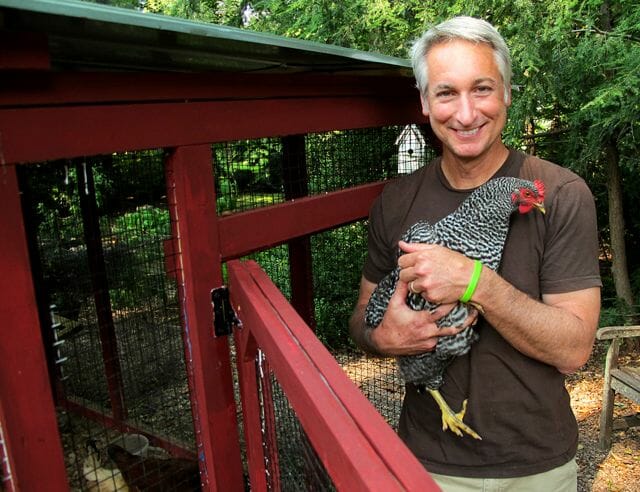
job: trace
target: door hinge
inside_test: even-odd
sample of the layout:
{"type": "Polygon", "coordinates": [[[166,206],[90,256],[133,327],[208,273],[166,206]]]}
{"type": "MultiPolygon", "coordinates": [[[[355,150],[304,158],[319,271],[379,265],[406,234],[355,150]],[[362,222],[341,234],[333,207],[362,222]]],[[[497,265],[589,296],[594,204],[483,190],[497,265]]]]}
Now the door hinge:
{"type": "Polygon", "coordinates": [[[214,315],[214,332],[215,336],[223,336],[232,334],[232,326],[240,326],[241,324],[230,302],[229,291],[228,287],[222,286],[211,291],[211,295],[214,315]]]}

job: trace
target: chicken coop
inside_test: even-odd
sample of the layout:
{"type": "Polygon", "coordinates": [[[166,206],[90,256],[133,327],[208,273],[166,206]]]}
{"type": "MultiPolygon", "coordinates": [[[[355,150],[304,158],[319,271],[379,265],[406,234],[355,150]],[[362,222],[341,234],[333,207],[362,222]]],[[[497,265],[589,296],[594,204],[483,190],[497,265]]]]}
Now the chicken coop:
{"type": "Polygon", "coordinates": [[[369,207],[384,185],[406,167],[398,158],[399,147],[417,149],[425,162],[434,155],[407,61],[375,54],[71,0],[0,0],[0,337],[0,488],[8,491],[125,490],[436,490],[434,482],[393,432],[403,392],[391,361],[368,359],[349,347],[347,317],[355,301],[366,248],[366,223],[369,207]]]}

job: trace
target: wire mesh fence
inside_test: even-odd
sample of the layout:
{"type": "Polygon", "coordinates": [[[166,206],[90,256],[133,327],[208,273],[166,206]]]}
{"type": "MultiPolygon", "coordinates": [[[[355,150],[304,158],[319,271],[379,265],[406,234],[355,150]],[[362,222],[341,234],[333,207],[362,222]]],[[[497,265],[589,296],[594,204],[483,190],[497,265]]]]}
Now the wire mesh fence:
{"type": "Polygon", "coordinates": [[[93,478],[116,483],[106,456],[107,447],[133,432],[154,437],[145,450],[146,456],[168,458],[172,446],[189,451],[194,450],[194,436],[175,281],[166,274],[163,244],[171,235],[168,210],[165,197],[162,151],[150,151],[28,166],[21,169],[26,221],[29,231],[43,330],[59,411],[61,432],[72,490],[89,489],[93,478]]]}
{"type": "MultiPolygon", "coordinates": [[[[185,357],[172,250],[169,241],[172,233],[164,179],[163,151],[155,150],[21,166],[20,178],[41,322],[54,393],[59,404],[59,423],[72,490],[89,490],[91,470],[104,469],[115,490],[118,477],[105,453],[109,445],[133,433],[148,437],[147,456],[163,459],[188,456],[196,450],[189,386],[188,361],[185,357]]],[[[418,127],[388,127],[213,144],[212,150],[218,214],[232,213],[393,177],[425,164],[433,155],[418,127]]],[[[361,221],[311,236],[312,280],[317,335],[393,427],[397,421],[404,388],[395,374],[393,361],[368,359],[355,351],[348,337],[347,321],[356,300],[361,270],[366,252],[366,221],[361,221]]],[[[279,471],[287,490],[331,490],[330,480],[323,474],[306,439],[276,382],[272,381],[278,456],[285,467],[279,471]]],[[[252,254],[288,298],[292,296],[287,244],[252,254]]]]}

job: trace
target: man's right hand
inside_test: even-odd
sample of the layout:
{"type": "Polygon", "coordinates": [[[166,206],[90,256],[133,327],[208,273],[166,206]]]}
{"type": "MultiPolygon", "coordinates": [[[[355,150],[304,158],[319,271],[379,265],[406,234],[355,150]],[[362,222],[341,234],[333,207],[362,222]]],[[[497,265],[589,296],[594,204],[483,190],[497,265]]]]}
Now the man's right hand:
{"type": "Polygon", "coordinates": [[[455,335],[477,321],[477,312],[473,312],[461,327],[447,327],[439,328],[435,322],[449,313],[455,304],[442,304],[432,311],[413,311],[406,303],[406,297],[408,293],[408,286],[406,282],[399,281],[381,323],[373,329],[367,328],[364,322],[364,311],[371,295],[377,285],[363,278],[361,280],[359,298],[350,321],[350,331],[353,339],[358,346],[369,353],[386,356],[414,355],[434,350],[439,337],[455,335]]]}

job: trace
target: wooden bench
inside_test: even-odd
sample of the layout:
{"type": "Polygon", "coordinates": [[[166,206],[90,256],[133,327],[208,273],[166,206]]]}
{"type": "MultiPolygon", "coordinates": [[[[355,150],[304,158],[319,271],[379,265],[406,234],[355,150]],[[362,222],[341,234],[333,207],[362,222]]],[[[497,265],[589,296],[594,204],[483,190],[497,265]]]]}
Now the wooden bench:
{"type": "Polygon", "coordinates": [[[635,337],[640,337],[640,326],[611,326],[600,328],[597,332],[597,340],[612,340],[607,353],[604,376],[604,382],[602,408],[600,418],[599,445],[601,449],[606,450],[610,448],[612,439],[614,396],[618,393],[640,404],[640,362],[635,366],[623,366],[619,365],[618,357],[620,344],[624,338],[635,337]]]}

